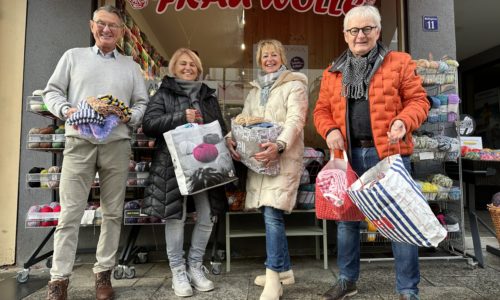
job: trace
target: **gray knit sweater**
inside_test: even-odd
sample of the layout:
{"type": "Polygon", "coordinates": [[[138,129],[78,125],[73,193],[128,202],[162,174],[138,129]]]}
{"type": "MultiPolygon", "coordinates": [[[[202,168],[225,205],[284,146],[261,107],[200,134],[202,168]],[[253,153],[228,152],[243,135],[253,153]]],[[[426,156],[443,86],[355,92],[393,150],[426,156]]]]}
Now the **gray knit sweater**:
{"type": "Polygon", "coordinates": [[[50,112],[62,120],[66,120],[63,114],[68,107],[77,107],[78,102],[90,96],[97,96],[109,94],[123,102],[131,108],[132,113],[131,118],[127,125],[122,123],[115,127],[107,139],[102,141],[79,135],[78,131],[71,126],[66,125],[66,136],[70,136],[83,138],[93,143],[106,143],[122,139],[130,139],[130,131],[128,126],[135,127],[140,125],[148,102],[148,96],[144,79],[140,71],[139,65],[133,61],[131,57],[121,55],[115,50],[109,55],[103,56],[96,46],[84,48],[74,48],[66,51],[59,61],[44,91],[44,100],[50,112]]]}

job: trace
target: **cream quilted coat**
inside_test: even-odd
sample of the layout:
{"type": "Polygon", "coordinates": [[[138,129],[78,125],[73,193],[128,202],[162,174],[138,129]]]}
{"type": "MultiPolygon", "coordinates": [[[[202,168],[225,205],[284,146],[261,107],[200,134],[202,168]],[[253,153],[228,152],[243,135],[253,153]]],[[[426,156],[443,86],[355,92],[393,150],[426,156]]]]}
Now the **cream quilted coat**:
{"type": "Polygon", "coordinates": [[[278,139],[286,143],[286,149],[280,156],[280,174],[276,176],[261,175],[249,170],[246,185],[246,193],[245,209],[253,209],[263,206],[269,206],[289,212],[293,209],[295,205],[303,162],[304,142],[304,128],[306,120],[308,106],[307,89],[307,78],[303,73],[285,71],[276,81],[271,88],[266,106],[260,106],[260,86],[255,82],[251,82],[252,88],[244,102],[243,114],[262,117],[283,126],[283,130],[278,139]]]}

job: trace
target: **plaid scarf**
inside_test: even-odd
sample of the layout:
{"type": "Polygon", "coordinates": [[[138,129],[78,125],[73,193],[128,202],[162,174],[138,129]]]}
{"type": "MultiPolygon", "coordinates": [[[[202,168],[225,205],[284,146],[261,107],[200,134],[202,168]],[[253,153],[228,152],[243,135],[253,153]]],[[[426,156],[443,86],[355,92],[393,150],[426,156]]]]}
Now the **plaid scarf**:
{"type": "Polygon", "coordinates": [[[378,46],[375,46],[368,54],[367,56],[361,57],[355,57],[350,50],[347,50],[347,55],[346,62],[343,67],[342,74],[342,80],[343,88],[342,95],[347,98],[359,99],[365,97],[367,100],[366,94],[369,81],[369,76],[371,72],[378,55],[378,46]]]}
{"type": "Polygon", "coordinates": [[[271,73],[265,73],[261,72],[261,75],[258,76],[257,81],[259,85],[261,88],[261,93],[260,104],[261,106],[265,106],[268,100],[269,94],[270,94],[270,90],[272,86],[282,73],[287,69],[285,65],[281,65],[279,69],[275,72],[271,73]]]}

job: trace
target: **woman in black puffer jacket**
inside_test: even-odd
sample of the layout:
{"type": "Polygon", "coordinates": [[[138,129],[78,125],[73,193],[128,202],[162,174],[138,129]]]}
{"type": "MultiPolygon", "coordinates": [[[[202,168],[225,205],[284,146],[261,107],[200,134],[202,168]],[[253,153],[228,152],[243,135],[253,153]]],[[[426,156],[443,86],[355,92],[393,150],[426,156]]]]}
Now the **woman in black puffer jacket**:
{"type": "Polygon", "coordinates": [[[146,214],[166,219],[165,233],[169,263],[173,276],[173,287],[176,295],[185,297],[193,294],[190,284],[200,291],[211,291],[214,287],[214,283],[206,278],[202,269],[202,261],[214,222],[219,214],[224,212],[227,206],[227,200],[224,187],[218,187],[187,197],[181,195],[177,182],[171,157],[162,134],[186,123],[200,122],[208,123],[218,120],[224,136],[227,132],[217,98],[214,94],[215,91],[200,81],[203,71],[200,59],[192,50],[181,48],[174,53],[169,64],[169,72],[173,77],[166,76],[163,80],[159,89],[151,99],[143,119],[143,131],[147,136],[156,138],[157,148],[153,156],[149,179],[150,184],[145,190],[145,196],[142,209],[146,214]],[[187,260],[187,272],[183,251],[184,224],[186,217],[186,203],[191,197],[194,201],[197,213],[197,220],[193,231],[191,245],[187,260]],[[191,279],[191,283],[187,280],[186,271],[191,279]]]}

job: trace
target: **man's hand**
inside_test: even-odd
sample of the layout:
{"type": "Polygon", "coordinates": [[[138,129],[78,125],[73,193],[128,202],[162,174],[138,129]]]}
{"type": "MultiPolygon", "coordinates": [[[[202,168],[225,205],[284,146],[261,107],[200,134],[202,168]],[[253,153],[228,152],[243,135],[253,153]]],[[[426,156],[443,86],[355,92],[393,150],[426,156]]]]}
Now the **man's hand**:
{"type": "Polygon", "coordinates": [[[128,116],[127,116],[122,119],[122,123],[126,124],[127,123],[130,121],[130,117],[128,116]]]}
{"type": "Polygon", "coordinates": [[[398,143],[398,141],[404,137],[406,133],[406,129],[404,123],[400,120],[395,120],[392,125],[389,132],[387,132],[388,139],[389,143],[393,144],[398,143]]]}
{"type": "Polygon", "coordinates": [[[344,150],[344,140],[342,135],[339,129],[335,129],[330,132],[326,138],[326,142],[329,149],[334,150],[344,150]]]}
{"type": "Polygon", "coordinates": [[[74,108],[72,107],[68,109],[65,114],[65,118],[67,119],[71,117],[76,111],[77,113],[77,108],[74,108]]]}

